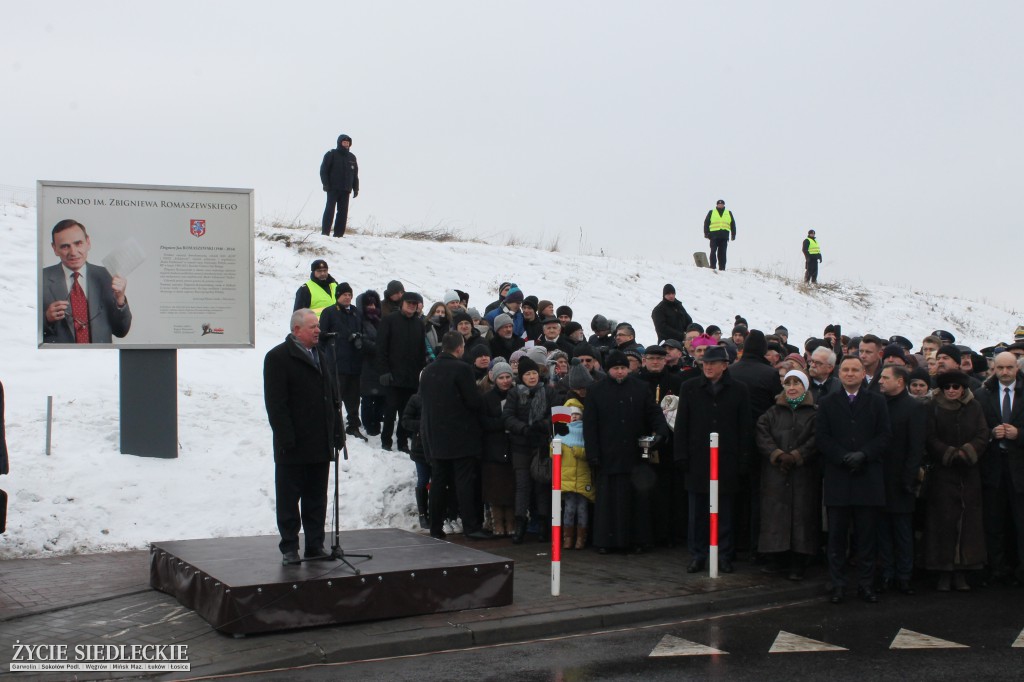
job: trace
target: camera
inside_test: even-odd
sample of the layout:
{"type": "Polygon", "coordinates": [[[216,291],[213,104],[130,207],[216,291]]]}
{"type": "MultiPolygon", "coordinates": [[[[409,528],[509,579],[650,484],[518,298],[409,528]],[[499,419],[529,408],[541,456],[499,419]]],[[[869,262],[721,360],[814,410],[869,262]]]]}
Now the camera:
{"type": "Polygon", "coordinates": [[[362,334],[355,332],[349,336],[349,340],[353,345],[356,350],[361,350],[363,346],[362,334]]]}
{"type": "Polygon", "coordinates": [[[653,435],[649,435],[638,438],[638,445],[641,449],[641,455],[642,459],[646,460],[650,459],[650,450],[653,445],[655,438],[653,435]]]}

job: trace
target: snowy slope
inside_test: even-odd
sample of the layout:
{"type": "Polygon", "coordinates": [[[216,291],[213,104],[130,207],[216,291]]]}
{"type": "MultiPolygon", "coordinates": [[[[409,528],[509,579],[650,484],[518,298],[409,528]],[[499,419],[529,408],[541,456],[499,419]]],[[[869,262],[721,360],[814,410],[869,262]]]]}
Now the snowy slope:
{"type": "MultiPolygon", "coordinates": [[[[262,363],[265,352],[284,338],[296,287],[308,277],[310,261],[325,257],[337,279],[350,282],[357,294],[370,287],[382,292],[387,281],[397,277],[429,302],[439,300],[448,287],[470,292],[471,304],[483,310],[501,280],[515,280],[526,293],[571,305],[586,330],[594,313],[635,324],[641,344],[654,341],[650,310],[659,300],[664,282],[672,282],[694,319],[730,330],[734,314],[743,314],[754,328],[768,330],[785,323],[797,345],[831,322],[842,322],[844,330],[904,335],[916,342],[937,326],[953,331],[961,342],[977,347],[1010,337],[1020,319],[1010,312],[967,300],[938,300],[906,288],[849,284],[808,292],[768,272],[731,271],[720,275],[694,267],[689,253],[679,253],[675,263],[553,253],[523,246],[428,242],[358,234],[336,241],[302,230],[257,226],[256,350],[179,351],[179,459],[160,460],[121,455],[118,450],[118,359],[116,351],[42,351],[36,348],[36,302],[35,210],[9,204],[0,206],[0,291],[5,309],[0,334],[0,377],[6,389],[6,421],[12,473],[0,481],[11,497],[7,534],[0,536],[0,558],[143,547],[148,541],[246,534],[275,534],[271,438],[262,399],[262,363]],[[44,455],[46,395],[54,395],[53,454],[44,455]]],[[[404,453],[381,451],[378,438],[350,444],[350,469],[342,473],[342,527],[413,527],[413,465],[404,453]]]]}

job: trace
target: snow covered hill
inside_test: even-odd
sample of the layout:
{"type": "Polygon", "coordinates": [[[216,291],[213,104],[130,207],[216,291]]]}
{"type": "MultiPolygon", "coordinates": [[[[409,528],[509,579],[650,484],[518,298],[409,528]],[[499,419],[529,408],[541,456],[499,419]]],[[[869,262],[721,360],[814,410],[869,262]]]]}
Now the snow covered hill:
{"type": "MultiPolygon", "coordinates": [[[[0,537],[0,558],[144,547],[148,541],[250,534],[276,534],[271,439],[262,398],[263,354],[285,337],[295,289],[307,279],[313,258],[326,258],[336,279],[351,283],[356,294],[370,287],[382,292],[388,280],[397,279],[432,303],[451,287],[471,293],[471,305],[483,309],[502,280],[516,281],[525,293],[570,305],[586,330],[594,313],[635,324],[640,343],[655,341],[649,311],[660,300],[663,283],[672,282],[694,320],[730,329],[735,314],[744,315],[753,327],[769,331],[784,323],[797,345],[833,322],[842,322],[844,330],[904,335],[916,342],[938,326],[956,333],[959,342],[979,347],[1011,338],[1020,316],[992,306],[961,299],[937,299],[923,291],[887,286],[828,282],[827,267],[821,275],[826,286],[808,290],[769,271],[731,271],[719,274],[692,266],[691,254],[679,252],[674,263],[552,252],[526,246],[414,240],[353,234],[339,241],[305,230],[257,225],[256,350],[179,351],[179,458],[170,461],[118,454],[118,354],[113,351],[42,351],[36,348],[36,216],[33,208],[0,204],[0,295],[5,304],[0,330],[0,377],[6,389],[6,420],[12,472],[0,481],[11,497],[7,533],[0,537]],[[53,453],[44,454],[46,396],[54,396],[53,453]]],[[[342,472],[342,527],[414,527],[414,467],[406,454],[380,450],[378,438],[350,444],[349,470],[342,472]]]]}

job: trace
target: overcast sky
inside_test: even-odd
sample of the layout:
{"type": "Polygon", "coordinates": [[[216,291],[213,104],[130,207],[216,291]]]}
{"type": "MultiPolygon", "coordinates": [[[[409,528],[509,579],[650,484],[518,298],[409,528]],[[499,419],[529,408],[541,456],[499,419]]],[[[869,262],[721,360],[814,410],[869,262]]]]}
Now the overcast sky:
{"type": "Polygon", "coordinates": [[[796,274],[802,270],[801,242],[808,228],[816,228],[823,250],[822,279],[874,280],[984,299],[1021,309],[1014,281],[1024,244],[1020,222],[1022,72],[1024,4],[939,2],[512,2],[53,2],[7,4],[4,15],[0,184],[32,188],[38,179],[256,188],[257,216],[318,225],[324,202],[317,171],[323,154],[342,132],[352,135],[360,165],[361,195],[352,201],[350,223],[392,228],[442,225],[503,242],[515,231],[531,242],[561,236],[561,250],[574,253],[582,239],[588,250],[671,259],[692,268],[692,252],[706,249],[702,220],[719,197],[736,213],[739,239],[729,247],[730,263],[796,274]]]}

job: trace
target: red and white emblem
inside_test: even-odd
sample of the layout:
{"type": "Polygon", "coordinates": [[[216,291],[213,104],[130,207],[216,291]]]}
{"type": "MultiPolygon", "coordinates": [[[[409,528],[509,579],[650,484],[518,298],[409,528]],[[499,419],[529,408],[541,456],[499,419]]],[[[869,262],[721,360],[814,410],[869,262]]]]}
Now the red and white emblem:
{"type": "Polygon", "coordinates": [[[190,222],[190,233],[196,237],[200,237],[204,236],[207,230],[206,225],[206,219],[192,219],[190,222]]]}

